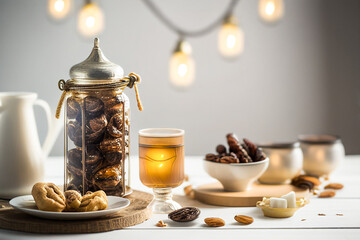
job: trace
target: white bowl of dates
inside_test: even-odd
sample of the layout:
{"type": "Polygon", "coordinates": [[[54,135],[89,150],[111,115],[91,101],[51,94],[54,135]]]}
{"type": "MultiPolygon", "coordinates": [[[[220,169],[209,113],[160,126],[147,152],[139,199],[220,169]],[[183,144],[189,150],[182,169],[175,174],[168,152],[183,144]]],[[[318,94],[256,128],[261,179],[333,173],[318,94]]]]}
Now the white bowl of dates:
{"type": "Polygon", "coordinates": [[[260,148],[258,147],[248,139],[244,139],[242,144],[234,134],[227,134],[226,136],[229,149],[228,149],[223,145],[218,145],[216,148],[217,154],[207,154],[203,163],[204,169],[210,176],[218,180],[223,186],[225,191],[240,192],[249,190],[254,182],[265,172],[269,164],[269,160],[260,148]]]}

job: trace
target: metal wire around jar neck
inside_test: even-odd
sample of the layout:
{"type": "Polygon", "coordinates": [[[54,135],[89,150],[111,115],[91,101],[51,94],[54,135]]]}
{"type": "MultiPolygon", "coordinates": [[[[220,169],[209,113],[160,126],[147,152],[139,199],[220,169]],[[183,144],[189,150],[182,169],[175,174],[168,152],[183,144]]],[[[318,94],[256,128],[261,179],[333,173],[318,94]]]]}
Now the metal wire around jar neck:
{"type": "Polygon", "coordinates": [[[117,82],[112,83],[100,84],[80,85],[76,84],[70,80],[66,81],[63,79],[59,80],[58,85],[59,89],[63,92],[60,98],[56,111],[55,117],[58,119],[60,118],[61,109],[64,101],[68,93],[72,91],[79,90],[109,88],[113,88],[117,87],[126,86],[130,88],[134,87],[136,95],[137,103],[139,111],[143,111],[143,106],[141,102],[137,85],[141,82],[141,78],[138,74],[134,73],[130,73],[129,75],[121,79],[117,82]]]}

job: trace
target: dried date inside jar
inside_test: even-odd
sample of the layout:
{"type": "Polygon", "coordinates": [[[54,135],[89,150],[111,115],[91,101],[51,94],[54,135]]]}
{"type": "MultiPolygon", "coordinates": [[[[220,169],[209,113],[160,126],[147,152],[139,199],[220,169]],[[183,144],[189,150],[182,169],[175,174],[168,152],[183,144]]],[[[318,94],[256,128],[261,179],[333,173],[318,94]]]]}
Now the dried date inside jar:
{"type": "Polygon", "coordinates": [[[122,139],[120,138],[114,138],[110,136],[107,137],[106,136],[100,144],[100,149],[105,155],[107,152],[120,151],[121,151],[122,147],[122,139]]]}
{"type": "Polygon", "coordinates": [[[81,108],[79,103],[76,99],[71,97],[67,99],[67,117],[71,119],[74,119],[78,117],[81,113],[81,108]]]}
{"type": "Polygon", "coordinates": [[[107,127],[107,130],[110,135],[114,137],[122,137],[123,131],[123,118],[122,113],[118,113],[114,115],[111,118],[107,127]]]}
{"type": "Polygon", "coordinates": [[[115,96],[109,99],[104,102],[105,108],[105,113],[108,119],[109,119],[114,115],[118,113],[122,113],[124,109],[124,100],[122,96],[120,94],[119,96],[115,96]]]}
{"type": "Polygon", "coordinates": [[[82,128],[78,121],[70,121],[67,125],[68,136],[73,142],[76,146],[81,147],[82,145],[82,128]]]}
{"type": "Polygon", "coordinates": [[[121,180],[121,175],[120,166],[110,166],[112,167],[107,167],[100,170],[95,174],[93,180],[93,184],[105,191],[110,190],[115,190],[115,189],[120,182],[121,180]]]}
{"type": "Polygon", "coordinates": [[[120,164],[122,160],[122,156],[123,156],[121,151],[114,151],[110,152],[107,152],[105,155],[105,159],[104,164],[107,165],[111,165],[120,164]]]}
{"type": "Polygon", "coordinates": [[[85,111],[85,113],[90,116],[95,116],[99,115],[104,112],[104,103],[98,98],[91,96],[89,96],[84,99],[85,111]]]}

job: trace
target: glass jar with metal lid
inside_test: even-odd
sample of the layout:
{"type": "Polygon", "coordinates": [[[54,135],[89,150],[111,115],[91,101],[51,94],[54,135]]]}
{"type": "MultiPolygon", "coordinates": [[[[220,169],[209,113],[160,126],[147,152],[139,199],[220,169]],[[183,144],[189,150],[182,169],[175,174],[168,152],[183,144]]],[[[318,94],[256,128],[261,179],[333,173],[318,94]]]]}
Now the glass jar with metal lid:
{"type": "Polygon", "coordinates": [[[65,175],[64,190],[76,189],[84,194],[88,191],[104,190],[107,195],[123,196],[128,194],[132,191],[129,184],[130,164],[129,160],[130,148],[130,106],[129,99],[123,92],[126,87],[135,88],[138,105],[140,112],[142,108],[138,92],[137,85],[140,81],[140,77],[135,72],[124,77],[124,70],[119,66],[109,61],[102,52],[99,46],[99,40],[95,37],[94,46],[90,55],[86,60],[73,66],[70,70],[70,81],[59,80],[59,87],[63,92],[55,116],[59,118],[62,105],[65,101],[65,175]]]}

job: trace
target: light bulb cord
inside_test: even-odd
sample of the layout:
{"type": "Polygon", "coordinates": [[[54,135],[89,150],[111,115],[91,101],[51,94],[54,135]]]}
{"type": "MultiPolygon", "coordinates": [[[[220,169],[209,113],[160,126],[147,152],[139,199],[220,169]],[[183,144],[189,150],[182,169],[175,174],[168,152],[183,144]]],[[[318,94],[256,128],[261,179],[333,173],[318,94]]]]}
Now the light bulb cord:
{"type": "Polygon", "coordinates": [[[240,0],[232,0],[230,1],[228,6],[225,10],[225,12],[213,22],[207,26],[201,29],[193,31],[186,30],[181,28],[175,24],[166,16],[159,9],[151,0],[143,0],[144,4],[149,7],[149,8],[167,27],[171,30],[177,33],[179,36],[184,37],[198,37],[206,34],[210,32],[223,22],[224,19],[231,14],[233,10],[236,6],[239,1],[240,0]]]}

